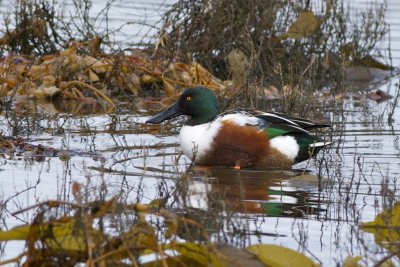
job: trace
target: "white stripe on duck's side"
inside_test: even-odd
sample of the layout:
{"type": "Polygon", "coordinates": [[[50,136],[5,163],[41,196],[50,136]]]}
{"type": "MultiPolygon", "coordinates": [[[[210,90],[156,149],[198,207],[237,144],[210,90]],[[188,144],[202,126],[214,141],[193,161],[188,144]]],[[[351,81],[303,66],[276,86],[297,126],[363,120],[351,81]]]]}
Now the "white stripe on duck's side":
{"type": "Polygon", "coordinates": [[[329,141],[323,141],[321,142],[316,142],[312,144],[309,145],[310,148],[313,148],[324,147],[333,143],[329,141]]]}

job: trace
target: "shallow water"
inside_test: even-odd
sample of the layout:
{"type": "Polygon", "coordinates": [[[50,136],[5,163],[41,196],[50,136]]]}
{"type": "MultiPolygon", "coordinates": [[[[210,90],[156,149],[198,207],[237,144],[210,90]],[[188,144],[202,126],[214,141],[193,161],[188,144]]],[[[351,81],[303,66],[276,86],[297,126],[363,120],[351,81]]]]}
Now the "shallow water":
{"type": "MultiPolygon", "coordinates": [[[[298,164],[291,170],[280,171],[262,170],[234,170],[223,168],[203,168],[190,166],[190,161],[180,154],[177,135],[181,121],[176,121],[162,125],[147,125],[143,123],[155,112],[146,111],[146,106],[128,106],[111,113],[101,107],[67,105],[54,105],[50,103],[22,103],[14,105],[11,110],[0,115],[0,130],[6,136],[23,136],[28,138],[29,143],[57,148],[60,154],[40,161],[31,158],[28,152],[13,156],[3,155],[0,159],[0,187],[2,228],[9,228],[33,220],[33,211],[15,216],[11,214],[22,208],[50,199],[74,202],[70,186],[74,182],[86,184],[93,197],[98,193],[108,197],[120,195],[129,202],[139,201],[147,203],[173,193],[177,188],[181,188],[182,174],[187,171],[191,178],[186,183],[184,202],[168,202],[170,210],[192,209],[194,215],[212,219],[216,216],[226,219],[220,229],[209,229],[213,239],[241,246],[257,243],[277,244],[300,251],[326,266],[335,266],[343,262],[348,255],[361,255],[370,266],[388,253],[375,244],[373,236],[360,230],[358,226],[361,222],[371,221],[381,211],[400,196],[399,186],[400,170],[400,105],[394,99],[380,103],[363,98],[351,97],[333,105],[325,105],[325,110],[321,110],[332,124],[332,130],[324,133],[335,142],[331,147],[321,152],[317,159],[298,164]],[[70,160],[62,160],[61,153],[68,153],[70,160]],[[389,124],[388,117],[392,110],[394,121],[389,124]],[[211,211],[221,212],[214,215],[211,211]]],[[[25,245],[21,242],[1,243],[4,252],[1,259],[6,259],[17,255],[25,245]]],[[[399,92],[398,81],[396,77],[384,84],[378,85],[380,89],[394,96],[399,92]]],[[[394,62],[399,62],[400,49],[393,48],[394,62]]],[[[393,9],[388,9],[388,20],[395,20],[393,9]]],[[[400,31],[394,30],[392,41],[396,44],[400,39],[396,37],[400,31]]],[[[400,24],[393,23],[392,31],[400,24]]],[[[389,1],[389,5],[399,5],[389,1]]]]}
{"type": "MultiPolygon", "coordinates": [[[[190,167],[190,162],[184,155],[178,159],[179,151],[177,134],[181,120],[163,125],[145,125],[144,121],[151,115],[143,109],[131,111],[127,108],[115,114],[98,114],[82,115],[57,111],[51,103],[30,104],[30,114],[22,114],[27,108],[21,104],[14,106],[12,112],[3,113],[1,120],[1,130],[6,136],[16,134],[28,137],[29,142],[52,147],[70,153],[70,160],[63,161],[59,156],[47,157],[41,162],[30,159],[29,154],[23,153],[14,157],[3,155],[0,164],[3,227],[12,227],[31,220],[32,212],[12,217],[10,213],[49,199],[72,201],[71,184],[76,181],[87,185],[93,196],[97,192],[109,197],[120,194],[129,202],[139,201],[147,203],[154,199],[158,199],[175,190],[180,181],[180,174],[187,169],[192,177],[187,183],[185,207],[180,203],[171,203],[170,210],[179,210],[190,207],[197,212],[217,210],[218,201],[224,200],[224,212],[220,215],[227,219],[224,232],[214,232],[211,236],[218,240],[240,245],[259,243],[278,244],[301,251],[327,266],[332,266],[343,261],[349,255],[361,255],[371,263],[380,259],[384,253],[380,247],[375,244],[373,236],[359,230],[358,223],[372,220],[392,198],[398,199],[400,195],[397,185],[400,171],[400,121],[396,119],[392,124],[387,123],[387,112],[391,110],[394,99],[383,103],[377,103],[371,100],[358,100],[350,99],[343,102],[343,110],[326,108],[333,125],[332,132],[325,133],[335,141],[332,147],[321,152],[317,159],[295,165],[293,169],[288,171],[254,170],[234,170],[223,168],[190,167]],[[245,235],[238,235],[238,231],[244,231],[245,235]],[[18,118],[15,126],[12,117],[18,118]],[[299,177],[305,168],[307,173],[299,177]]],[[[10,242],[5,245],[3,258],[11,257],[21,249],[22,242],[10,242]]],[[[382,85],[381,89],[394,95],[398,88],[395,80],[382,85]]],[[[400,107],[396,104],[394,118],[400,118],[400,107]]]]}

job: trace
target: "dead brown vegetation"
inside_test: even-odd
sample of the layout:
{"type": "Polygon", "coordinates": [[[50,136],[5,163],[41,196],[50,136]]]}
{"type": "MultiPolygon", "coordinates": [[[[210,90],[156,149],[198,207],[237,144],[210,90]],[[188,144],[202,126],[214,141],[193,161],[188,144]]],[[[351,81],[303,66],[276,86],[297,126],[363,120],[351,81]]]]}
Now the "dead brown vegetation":
{"type": "MultiPolygon", "coordinates": [[[[259,90],[248,90],[257,86],[275,86],[281,93],[286,86],[297,87],[303,95],[327,86],[332,87],[344,80],[344,68],[353,65],[387,67],[372,59],[371,54],[382,55],[377,49],[377,44],[387,32],[388,28],[384,20],[385,5],[371,7],[367,12],[355,12],[343,1],[326,1],[322,3],[313,3],[309,1],[267,1],[224,0],[220,1],[198,0],[181,0],[165,15],[165,27],[161,35],[164,46],[175,55],[179,54],[185,59],[198,61],[218,77],[225,79],[231,79],[251,103],[246,103],[254,106],[259,90]]],[[[285,98],[285,103],[291,103],[299,97],[294,93],[293,97],[285,98]]]]}

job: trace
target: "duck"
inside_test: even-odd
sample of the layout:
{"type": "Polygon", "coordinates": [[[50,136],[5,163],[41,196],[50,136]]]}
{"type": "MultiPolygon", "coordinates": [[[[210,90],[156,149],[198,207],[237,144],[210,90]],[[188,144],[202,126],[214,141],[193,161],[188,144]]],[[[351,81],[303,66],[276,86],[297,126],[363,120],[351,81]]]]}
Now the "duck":
{"type": "Polygon", "coordinates": [[[181,128],[179,135],[180,146],[184,154],[195,164],[206,166],[224,166],[237,169],[246,168],[288,168],[295,164],[312,158],[323,148],[331,144],[331,142],[323,140],[311,134],[308,130],[317,128],[330,127],[329,123],[315,123],[306,119],[293,117],[274,112],[267,112],[246,108],[241,108],[219,113],[217,98],[211,90],[205,87],[192,87],[184,90],[176,102],[158,114],[148,119],[145,123],[158,124],[176,117],[184,115],[188,117],[187,121],[181,128]]]}

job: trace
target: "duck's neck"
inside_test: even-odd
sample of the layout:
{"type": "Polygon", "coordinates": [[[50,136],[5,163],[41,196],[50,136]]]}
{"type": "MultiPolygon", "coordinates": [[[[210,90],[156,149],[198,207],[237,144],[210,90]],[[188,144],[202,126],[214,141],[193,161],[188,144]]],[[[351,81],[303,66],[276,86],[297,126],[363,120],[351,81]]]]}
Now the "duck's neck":
{"type": "Polygon", "coordinates": [[[203,114],[202,116],[198,116],[190,117],[188,121],[187,120],[186,125],[193,126],[202,124],[210,122],[216,117],[216,114],[203,114]]]}

